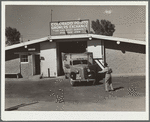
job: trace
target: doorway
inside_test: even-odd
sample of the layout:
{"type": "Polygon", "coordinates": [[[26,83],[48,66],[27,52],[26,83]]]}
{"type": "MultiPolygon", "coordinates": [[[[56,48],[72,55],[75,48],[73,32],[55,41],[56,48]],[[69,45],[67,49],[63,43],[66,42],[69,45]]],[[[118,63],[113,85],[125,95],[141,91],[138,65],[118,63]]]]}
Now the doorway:
{"type": "Polygon", "coordinates": [[[58,42],[57,45],[57,57],[58,71],[58,75],[64,75],[64,72],[62,66],[62,54],[61,56],[62,52],[65,53],[82,53],[86,52],[87,45],[87,41],[72,41],[70,42],[58,42]]]}
{"type": "Polygon", "coordinates": [[[74,42],[60,42],[59,44],[60,52],[69,53],[84,53],[86,51],[87,45],[87,41],[76,41],[74,42]]]}
{"type": "Polygon", "coordinates": [[[33,75],[39,75],[41,73],[40,68],[40,55],[36,54],[34,55],[33,56],[33,75]]]}

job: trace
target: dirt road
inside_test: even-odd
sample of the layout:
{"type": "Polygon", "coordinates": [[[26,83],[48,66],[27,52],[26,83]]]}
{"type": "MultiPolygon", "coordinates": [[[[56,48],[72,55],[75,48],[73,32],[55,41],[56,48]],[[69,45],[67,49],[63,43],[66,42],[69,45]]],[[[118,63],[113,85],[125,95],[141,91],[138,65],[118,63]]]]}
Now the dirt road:
{"type": "Polygon", "coordinates": [[[5,108],[9,108],[13,106],[19,105],[23,103],[28,104],[24,106],[17,109],[16,111],[144,111],[145,109],[145,77],[140,76],[136,77],[117,77],[113,78],[113,85],[116,91],[106,92],[105,93],[103,81],[100,81],[100,83],[96,85],[89,84],[83,83],[77,84],[77,87],[73,87],[70,85],[68,80],[64,79],[64,77],[55,79],[51,79],[29,80],[7,79],[6,78],[5,95],[5,108]],[[31,104],[29,103],[36,102],[35,104],[31,104]]]}

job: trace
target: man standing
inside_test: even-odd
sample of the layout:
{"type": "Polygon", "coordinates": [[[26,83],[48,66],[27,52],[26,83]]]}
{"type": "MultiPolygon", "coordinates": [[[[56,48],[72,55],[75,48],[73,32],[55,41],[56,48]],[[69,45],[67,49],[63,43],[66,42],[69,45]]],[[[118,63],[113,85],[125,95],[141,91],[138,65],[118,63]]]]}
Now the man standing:
{"type": "Polygon", "coordinates": [[[108,85],[113,92],[114,90],[114,89],[112,85],[112,80],[111,76],[112,70],[108,65],[107,63],[104,64],[105,68],[101,71],[98,72],[101,73],[105,73],[105,91],[108,92],[109,90],[108,89],[108,85]]]}

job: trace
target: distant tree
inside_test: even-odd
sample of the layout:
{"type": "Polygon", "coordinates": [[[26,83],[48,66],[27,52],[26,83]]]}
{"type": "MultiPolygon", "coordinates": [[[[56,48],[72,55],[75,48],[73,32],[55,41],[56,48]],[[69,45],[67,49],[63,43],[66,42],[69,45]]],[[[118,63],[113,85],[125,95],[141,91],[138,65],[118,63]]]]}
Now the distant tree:
{"type": "Polygon", "coordinates": [[[115,25],[110,22],[111,21],[106,20],[102,20],[100,21],[97,19],[96,21],[92,21],[92,29],[94,30],[95,34],[105,35],[108,36],[112,36],[115,31],[115,25]]]}
{"type": "Polygon", "coordinates": [[[6,27],[5,31],[5,35],[7,39],[6,41],[6,45],[11,45],[15,44],[20,43],[20,37],[21,35],[19,31],[18,32],[16,28],[6,27]]]}

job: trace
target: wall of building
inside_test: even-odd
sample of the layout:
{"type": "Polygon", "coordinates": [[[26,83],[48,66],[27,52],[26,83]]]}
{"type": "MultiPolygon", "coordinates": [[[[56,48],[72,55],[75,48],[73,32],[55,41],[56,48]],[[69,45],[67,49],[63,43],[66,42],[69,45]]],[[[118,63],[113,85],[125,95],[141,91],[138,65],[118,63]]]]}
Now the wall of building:
{"type": "Polygon", "coordinates": [[[87,51],[89,52],[93,52],[93,55],[94,63],[97,64],[97,70],[99,70],[99,71],[103,69],[104,67],[104,41],[103,40],[93,39],[91,41],[90,39],[87,43],[87,51]]]}
{"type": "Polygon", "coordinates": [[[21,74],[23,78],[30,78],[28,77],[32,76],[33,67],[32,62],[32,55],[28,55],[28,63],[21,63],[21,74]]]}
{"type": "Polygon", "coordinates": [[[27,78],[33,75],[33,68],[32,53],[35,53],[39,51],[39,44],[33,44],[35,45],[31,45],[26,48],[25,47],[21,47],[13,49],[12,49],[5,51],[5,74],[15,74],[20,73],[20,77],[27,78]],[[24,63],[21,63],[20,60],[20,56],[18,56],[22,54],[27,54],[28,56],[28,62],[24,63]],[[32,50],[30,51],[29,49],[33,49],[34,48],[36,49],[32,51],[32,50]]]}
{"type": "Polygon", "coordinates": [[[103,58],[103,52],[102,41],[100,40],[94,40],[94,39],[90,41],[87,41],[87,46],[88,52],[93,52],[93,58],[103,58]]]}
{"type": "Polygon", "coordinates": [[[16,50],[8,50],[10,51],[6,51],[5,56],[5,74],[18,73],[20,73],[20,61],[19,54],[14,54],[14,51],[16,50]]]}
{"type": "Polygon", "coordinates": [[[54,77],[57,76],[57,58],[56,54],[57,56],[56,49],[56,42],[52,42],[46,41],[48,42],[44,42],[40,43],[40,55],[42,60],[41,61],[41,74],[43,74],[43,77],[48,77],[49,75],[49,71],[50,73],[50,77],[54,77]]]}
{"type": "MultiPolygon", "coordinates": [[[[144,75],[146,71],[146,58],[145,49],[146,49],[144,45],[140,45],[128,43],[123,43],[122,41],[119,45],[115,43],[117,42],[115,41],[101,40],[96,40],[92,39],[92,40],[87,42],[87,51],[89,52],[93,52],[94,56],[94,58],[104,58],[104,59],[109,65],[113,70],[113,74],[111,75],[144,75]],[[105,50],[103,48],[103,43],[101,42],[104,42],[105,50]],[[105,57],[102,56],[103,52],[105,55],[105,57]]],[[[52,42],[46,41],[39,44],[29,46],[26,50],[24,47],[16,48],[18,49],[13,49],[6,51],[5,58],[5,73],[21,73],[22,76],[26,78],[33,75],[33,62],[31,52],[27,49],[30,48],[32,49],[34,47],[36,48],[35,52],[40,50],[41,64],[41,73],[44,77],[48,77],[49,75],[52,77],[58,76],[57,58],[57,53],[56,42],[52,42]],[[29,52],[29,61],[28,63],[20,63],[19,53],[21,53],[22,52],[29,52]]]]}
{"type": "Polygon", "coordinates": [[[105,55],[106,61],[113,70],[112,76],[113,75],[144,75],[146,71],[146,56],[145,51],[146,49],[144,45],[140,45],[134,44],[124,43],[116,44],[116,42],[112,41],[105,41],[105,55]]]}

